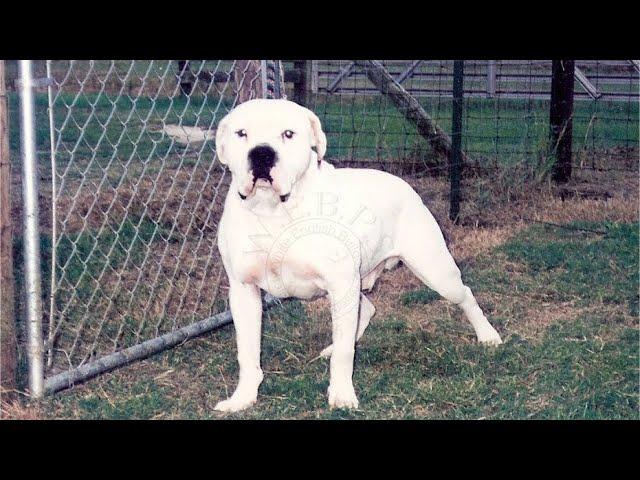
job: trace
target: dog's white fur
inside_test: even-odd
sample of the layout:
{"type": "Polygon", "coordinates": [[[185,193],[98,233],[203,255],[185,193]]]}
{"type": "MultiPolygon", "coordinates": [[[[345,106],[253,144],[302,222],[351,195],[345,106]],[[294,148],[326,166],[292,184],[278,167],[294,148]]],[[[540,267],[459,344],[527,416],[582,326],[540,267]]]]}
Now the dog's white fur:
{"type": "Polygon", "coordinates": [[[372,169],[336,168],[322,160],[326,150],[326,139],[317,116],[309,110],[287,100],[252,100],[238,106],[221,121],[216,132],[216,146],[219,160],[230,168],[232,179],[218,231],[218,245],[229,280],[229,301],[235,327],[240,371],[238,385],[232,396],[216,405],[216,411],[239,411],[256,402],[258,388],[263,378],[260,361],[261,321],[262,314],[261,289],[277,297],[311,298],[328,295],[332,305],[332,325],[333,343],[320,353],[330,357],[330,382],[328,393],[330,407],[357,408],[358,404],[352,381],[355,343],[362,335],[376,309],[361,291],[371,289],[381,272],[401,260],[429,287],[461,307],[476,333],[479,343],[501,344],[500,336],[486,319],[469,288],[462,283],[460,272],[447,248],[439,226],[416,192],[400,178],[372,169]],[[254,182],[248,157],[249,151],[259,145],[268,145],[276,151],[277,161],[270,171],[272,182],[261,179],[254,182]],[[291,139],[284,134],[288,130],[294,133],[291,139]]]}

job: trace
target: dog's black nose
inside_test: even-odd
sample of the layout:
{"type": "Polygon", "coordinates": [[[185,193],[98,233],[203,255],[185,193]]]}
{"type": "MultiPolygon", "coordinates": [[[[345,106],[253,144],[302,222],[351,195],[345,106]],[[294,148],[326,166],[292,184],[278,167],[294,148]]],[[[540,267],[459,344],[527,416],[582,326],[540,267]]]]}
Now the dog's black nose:
{"type": "Polygon", "coordinates": [[[276,159],[276,153],[274,149],[268,145],[258,145],[249,151],[248,155],[250,162],[250,166],[255,179],[260,178],[271,180],[269,173],[271,168],[275,165],[276,159]]]}

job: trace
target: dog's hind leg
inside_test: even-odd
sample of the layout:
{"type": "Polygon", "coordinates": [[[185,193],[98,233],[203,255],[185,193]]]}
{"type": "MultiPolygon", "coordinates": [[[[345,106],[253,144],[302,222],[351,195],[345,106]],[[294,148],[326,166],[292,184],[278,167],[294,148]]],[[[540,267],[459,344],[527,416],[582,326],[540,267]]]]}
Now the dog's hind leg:
{"type": "Polygon", "coordinates": [[[447,248],[440,229],[432,215],[425,207],[412,209],[411,215],[407,215],[404,220],[404,227],[407,232],[401,232],[399,249],[402,260],[420,280],[443,297],[459,306],[463,311],[474,329],[480,343],[496,345],[502,343],[500,336],[487,319],[478,305],[470,288],[462,283],[460,271],[447,248]]]}
{"type": "MultiPolygon", "coordinates": [[[[360,307],[356,337],[356,342],[359,341],[375,313],[375,308],[368,298],[364,294],[360,293],[360,307]]],[[[320,356],[326,358],[330,357],[333,351],[333,345],[330,345],[321,351],[320,356]]]]}

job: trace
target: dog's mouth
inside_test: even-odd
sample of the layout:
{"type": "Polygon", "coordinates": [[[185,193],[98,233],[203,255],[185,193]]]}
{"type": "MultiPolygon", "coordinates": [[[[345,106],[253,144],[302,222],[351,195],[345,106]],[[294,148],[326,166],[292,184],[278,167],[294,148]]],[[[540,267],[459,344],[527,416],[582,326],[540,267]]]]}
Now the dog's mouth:
{"type": "Polygon", "coordinates": [[[269,178],[261,177],[259,178],[254,178],[253,183],[253,185],[252,189],[257,188],[272,188],[273,179],[269,178]]]}
{"type": "MultiPolygon", "coordinates": [[[[268,173],[266,174],[254,175],[253,182],[250,191],[246,194],[244,194],[239,191],[238,192],[239,197],[243,200],[247,200],[248,196],[252,195],[259,189],[275,189],[273,183],[273,179],[268,173]]],[[[283,195],[279,195],[281,202],[286,202],[289,198],[290,192],[283,195]]]]}

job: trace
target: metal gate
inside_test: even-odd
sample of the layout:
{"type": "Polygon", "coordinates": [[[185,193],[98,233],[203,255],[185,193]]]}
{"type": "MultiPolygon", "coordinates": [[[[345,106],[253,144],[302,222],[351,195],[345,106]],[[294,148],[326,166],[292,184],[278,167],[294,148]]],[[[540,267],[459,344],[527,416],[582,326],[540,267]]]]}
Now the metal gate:
{"type": "Polygon", "coordinates": [[[236,103],[254,97],[281,97],[283,77],[281,67],[277,61],[179,61],[141,61],[111,61],[47,61],[45,79],[33,79],[32,61],[20,61],[21,132],[23,163],[25,287],[27,294],[29,380],[31,394],[36,397],[65,388],[81,380],[167,348],[232,320],[220,288],[225,281],[216,245],[216,232],[229,179],[228,171],[217,161],[213,139],[217,123],[236,103]],[[35,150],[43,135],[49,135],[49,151],[35,150]],[[36,106],[46,102],[48,118],[36,117],[36,106]],[[42,262],[40,244],[49,243],[50,258],[42,262]],[[42,205],[51,212],[39,212],[38,194],[50,200],[42,205]],[[38,170],[51,171],[42,182],[38,185],[38,170]],[[48,292],[48,302],[42,302],[42,291],[48,292]]]}

